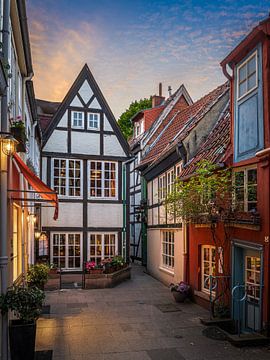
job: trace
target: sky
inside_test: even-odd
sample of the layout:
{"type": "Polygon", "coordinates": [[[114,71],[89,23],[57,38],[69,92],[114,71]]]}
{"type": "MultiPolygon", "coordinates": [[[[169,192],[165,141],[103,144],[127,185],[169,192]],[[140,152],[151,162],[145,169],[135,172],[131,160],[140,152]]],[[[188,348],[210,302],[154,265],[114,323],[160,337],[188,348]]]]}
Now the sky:
{"type": "Polygon", "coordinates": [[[174,92],[183,82],[194,101],[196,100],[226,80],[222,73],[219,63],[243,38],[258,22],[267,17],[270,9],[270,0],[221,0],[202,1],[196,0],[75,0],[27,0],[27,8],[34,72],[35,97],[53,101],[61,101],[86,62],[89,66],[116,118],[129,107],[130,102],[158,93],[158,83],[163,82],[163,95],[168,96],[169,84],[174,92]]]}

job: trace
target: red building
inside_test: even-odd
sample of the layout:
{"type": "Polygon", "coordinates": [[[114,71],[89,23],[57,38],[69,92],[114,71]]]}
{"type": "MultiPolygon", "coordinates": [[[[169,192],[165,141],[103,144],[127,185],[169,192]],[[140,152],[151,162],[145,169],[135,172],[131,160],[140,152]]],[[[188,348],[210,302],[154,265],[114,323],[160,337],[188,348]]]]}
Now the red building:
{"type": "Polygon", "coordinates": [[[221,63],[223,71],[230,82],[230,113],[231,121],[223,129],[222,120],[215,134],[211,134],[187,168],[181,174],[183,178],[192,172],[192,166],[201,158],[222,162],[227,166],[232,166],[232,174],[234,186],[234,206],[236,217],[226,230],[226,235],[222,224],[217,225],[216,236],[223,240],[223,248],[215,247],[208,225],[193,225],[189,227],[188,235],[189,253],[188,279],[194,290],[195,299],[202,304],[209,306],[209,299],[210,291],[213,298],[218,295],[218,287],[210,289],[209,276],[213,276],[214,283],[227,284],[227,297],[224,301],[229,307],[231,317],[240,325],[242,332],[264,332],[269,334],[270,328],[269,269],[269,173],[270,138],[269,128],[270,118],[269,108],[270,70],[269,66],[270,58],[270,17],[253,29],[246,37],[221,63]],[[215,158],[212,154],[216,154],[218,146],[226,144],[227,150],[222,159],[215,158]],[[220,267],[221,262],[225,263],[222,271],[220,267]],[[222,277],[229,276],[228,280],[222,277]]]}

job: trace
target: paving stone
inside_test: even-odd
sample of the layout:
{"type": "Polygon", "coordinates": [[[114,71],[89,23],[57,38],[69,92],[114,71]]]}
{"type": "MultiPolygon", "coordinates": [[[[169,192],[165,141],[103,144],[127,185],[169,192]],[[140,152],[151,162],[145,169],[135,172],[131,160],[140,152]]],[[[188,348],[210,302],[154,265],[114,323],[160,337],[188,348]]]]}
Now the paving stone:
{"type": "Polygon", "coordinates": [[[188,302],[181,304],[175,303],[168,288],[142,271],[142,267],[136,266],[132,269],[132,279],[112,289],[83,290],[77,289],[46,292],[46,299],[45,304],[51,306],[51,314],[38,320],[37,329],[36,351],[53,350],[53,360],[87,360],[91,359],[100,360],[172,360],[176,359],[195,360],[223,360],[227,359],[240,360],[270,360],[270,352],[267,348],[245,349],[240,350],[231,346],[228,342],[209,339],[202,335],[202,331],[205,327],[200,323],[199,318],[209,316],[209,312],[195,304],[188,302]]]}
{"type": "Polygon", "coordinates": [[[172,348],[173,349],[167,349],[151,350],[147,351],[147,353],[151,360],[185,360],[185,359],[182,355],[181,356],[177,350],[172,348]]]}

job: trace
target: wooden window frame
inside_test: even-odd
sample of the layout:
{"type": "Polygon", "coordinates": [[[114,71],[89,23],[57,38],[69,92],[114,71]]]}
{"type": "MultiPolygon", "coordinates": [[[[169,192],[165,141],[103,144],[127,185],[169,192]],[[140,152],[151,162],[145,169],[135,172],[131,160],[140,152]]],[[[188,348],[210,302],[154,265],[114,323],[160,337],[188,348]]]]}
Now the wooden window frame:
{"type": "MultiPolygon", "coordinates": [[[[257,166],[247,166],[249,167],[245,167],[237,168],[233,169],[233,184],[234,188],[233,203],[234,208],[236,208],[236,199],[235,188],[236,190],[235,181],[235,174],[241,172],[245,173],[244,174],[244,186],[243,184],[244,190],[244,197],[243,201],[244,207],[242,211],[244,212],[248,212],[251,210],[248,210],[248,204],[251,203],[256,202],[254,201],[248,201],[248,171],[252,170],[256,170],[257,172],[257,181],[255,187],[256,185],[256,189],[258,189],[258,173],[257,166]]],[[[258,190],[257,193],[257,198],[256,203],[258,206],[258,190]]]]}
{"type": "MultiPolygon", "coordinates": [[[[118,198],[118,163],[119,162],[102,160],[103,161],[97,160],[92,160],[88,161],[88,173],[89,177],[88,188],[88,196],[90,199],[101,200],[117,200],[118,198]],[[95,189],[101,189],[101,196],[95,196],[91,195],[91,163],[101,163],[101,188],[96,188],[95,186],[95,189]],[[105,179],[105,167],[105,163],[115,164],[115,196],[105,196],[105,195],[105,180],[109,181],[113,179],[105,179]]],[[[112,188],[106,188],[110,190],[112,188]]]]}
{"type": "Polygon", "coordinates": [[[78,159],[72,159],[56,158],[52,158],[52,162],[51,181],[52,187],[57,193],[60,198],[76,198],[81,199],[83,196],[83,185],[82,187],[83,181],[83,173],[82,160],[78,159]],[[69,174],[69,169],[70,171],[69,165],[69,161],[79,162],[80,164],[80,195],[70,195],[70,190],[71,188],[69,184],[70,179],[69,174]],[[65,195],[63,194],[58,194],[58,193],[55,189],[55,180],[54,171],[55,167],[54,162],[55,160],[64,161],[65,161],[65,170],[66,168],[65,177],[66,182],[65,185],[65,195]]]}
{"type": "MultiPolygon", "coordinates": [[[[237,67],[237,101],[239,101],[241,100],[257,88],[258,88],[258,52],[256,49],[246,60],[237,67]],[[254,87],[248,90],[244,94],[240,96],[239,90],[240,84],[240,70],[245,66],[247,66],[248,62],[255,57],[256,67],[256,73],[255,71],[256,77],[256,83],[254,87]]],[[[248,81],[248,76],[246,76],[244,81],[248,81]]]]}
{"type": "MultiPolygon", "coordinates": [[[[72,110],[71,113],[71,128],[78,129],[84,129],[85,115],[84,111],[78,111],[72,110]],[[81,113],[82,115],[82,125],[78,126],[80,125],[74,125],[74,114],[76,113],[81,113]]],[[[77,118],[76,121],[78,121],[77,118]]]]}
{"type": "MultiPolygon", "coordinates": [[[[87,261],[95,261],[97,264],[97,259],[103,260],[106,258],[111,258],[118,255],[118,233],[116,232],[111,231],[113,232],[108,231],[104,232],[98,232],[94,231],[92,232],[88,232],[87,251],[87,261]],[[115,237],[114,254],[105,255],[105,235],[110,235],[108,236],[114,235],[115,237]],[[95,256],[91,256],[91,235],[95,235],[95,243],[94,245],[96,249],[97,244],[96,239],[97,235],[101,235],[101,255],[99,256],[96,255],[96,250],[95,252],[95,256]]],[[[111,247],[110,243],[109,246],[111,247]]]]}
{"type": "Polygon", "coordinates": [[[161,263],[160,267],[167,270],[171,272],[174,272],[175,262],[175,236],[176,232],[171,230],[167,230],[165,231],[161,231],[161,260],[160,264],[161,263]],[[171,259],[171,264],[173,265],[168,265],[169,259],[171,259]],[[171,244],[171,253],[169,250],[171,244]],[[166,250],[166,243],[167,245],[167,253],[166,250]],[[171,236],[173,237],[169,239],[170,235],[171,236]],[[165,246],[165,252],[164,249],[164,244],[165,246]]]}
{"type": "Polygon", "coordinates": [[[87,112],[87,128],[93,130],[99,130],[100,128],[100,115],[99,113],[87,112]],[[93,126],[90,126],[90,121],[97,122],[97,127],[93,126]],[[97,120],[90,120],[90,116],[92,115],[97,116],[97,120]]]}
{"type": "MultiPolygon", "coordinates": [[[[201,248],[201,291],[205,293],[210,294],[210,289],[205,288],[205,281],[204,276],[208,276],[212,275],[213,277],[213,267],[216,271],[216,247],[212,245],[202,245],[201,248]],[[209,260],[205,260],[204,259],[204,249],[209,249],[209,260]],[[209,274],[205,274],[204,268],[205,270],[204,262],[207,261],[209,264],[209,274]],[[215,251],[215,256],[213,260],[212,254],[212,250],[214,249],[215,251]],[[214,263],[214,268],[213,266],[214,263]]],[[[212,289],[212,293],[215,293],[214,289],[213,291],[212,289]]],[[[210,280],[209,283],[210,285],[210,280]]]]}

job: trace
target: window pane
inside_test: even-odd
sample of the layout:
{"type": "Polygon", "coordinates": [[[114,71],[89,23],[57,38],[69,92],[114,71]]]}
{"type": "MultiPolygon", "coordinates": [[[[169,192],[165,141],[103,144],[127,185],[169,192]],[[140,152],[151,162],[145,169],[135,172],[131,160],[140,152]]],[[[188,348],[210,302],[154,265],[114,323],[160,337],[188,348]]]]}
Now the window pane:
{"type": "Polygon", "coordinates": [[[240,84],[243,80],[245,80],[247,76],[246,73],[246,65],[245,65],[239,69],[239,80],[240,84]]]}
{"type": "Polygon", "coordinates": [[[248,62],[247,66],[248,72],[247,70],[248,74],[246,75],[250,76],[249,75],[256,72],[256,56],[252,57],[248,62]]]}
{"type": "Polygon", "coordinates": [[[253,89],[256,85],[256,73],[252,74],[248,79],[248,83],[247,90],[253,89]]]}
{"type": "Polygon", "coordinates": [[[239,97],[243,96],[247,91],[247,82],[246,80],[240,84],[239,85],[239,97]]]}
{"type": "Polygon", "coordinates": [[[257,170],[255,169],[250,169],[252,170],[248,170],[248,184],[257,184],[257,170]]]}

